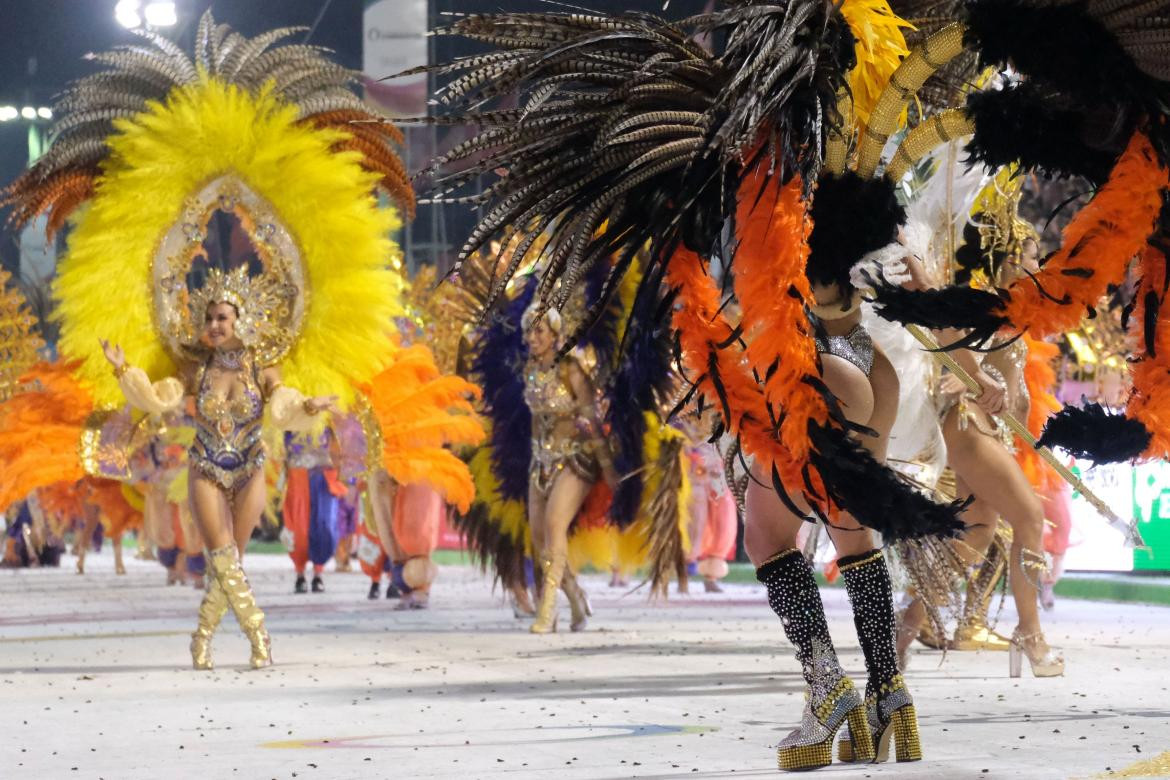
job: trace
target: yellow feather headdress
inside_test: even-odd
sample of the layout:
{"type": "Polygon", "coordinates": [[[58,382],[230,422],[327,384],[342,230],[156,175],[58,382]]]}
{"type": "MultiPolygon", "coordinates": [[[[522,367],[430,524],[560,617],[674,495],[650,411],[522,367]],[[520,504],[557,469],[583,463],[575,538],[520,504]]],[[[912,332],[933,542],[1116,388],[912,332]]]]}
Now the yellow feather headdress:
{"type": "Polygon", "coordinates": [[[0,202],[11,203],[17,225],[47,212],[52,233],[73,213],[77,222],[55,284],[63,356],[79,362],[79,378],[92,389],[98,406],[118,404],[121,396],[96,344],[99,336],[121,344],[130,360],[154,376],[170,374],[197,336],[208,298],[224,297],[242,309],[241,336],[254,347],[261,365],[281,364],[286,382],[311,395],[338,395],[348,404],[354,390],[384,368],[392,355],[392,318],[400,313],[401,278],[392,267],[400,254],[390,235],[402,225],[394,211],[379,206],[374,190],[386,191],[409,213],[414,205],[408,177],[392,146],[402,136],[350,91],[358,75],[328,60],[320,50],[281,43],[297,29],[278,29],[248,40],[205,15],[199,24],[193,57],[157,33],[141,31],[145,44],[90,57],[106,69],[73,83],[55,108],[54,141],[41,161],[0,194],[0,202]],[[205,251],[209,222],[219,211],[236,218],[229,241],[247,237],[248,257],[210,258],[205,251]]]}

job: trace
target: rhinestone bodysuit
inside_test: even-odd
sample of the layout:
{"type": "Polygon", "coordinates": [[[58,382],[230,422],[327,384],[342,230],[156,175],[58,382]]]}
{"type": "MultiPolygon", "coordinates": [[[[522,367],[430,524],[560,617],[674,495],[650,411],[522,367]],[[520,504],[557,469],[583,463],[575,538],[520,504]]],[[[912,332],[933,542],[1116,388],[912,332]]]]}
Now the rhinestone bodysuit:
{"type": "Polygon", "coordinates": [[[558,474],[566,468],[587,482],[596,482],[600,473],[600,467],[592,451],[577,428],[578,410],[579,404],[572,392],[563,366],[542,367],[531,361],[525,368],[525,399],[532,416],[532,479],[536,488],[545,494],[550,490],[558,474]]]}
{"type": "Polygon", "coordinates": [[[874,358],[874,348],[872,340],[869,334],[859,323],[845,335],[824,335],[818,332],[815,336],[816,352],[823,354],[829,354],[839,357],[856,366],[867,376],[871,374],[874,358]]]}
{"type": "Polygon", "coordinates": [[[195,409],[196,435],[190,450],[191,461],[201,474],[231,495],[246,484],[253,473],[263,465],[266,455],[261,436],[264,401],[252,358],[246,351],[224,355],[222,359],[217,355],[203,365],[198,375],[195,409]],[[208,376],[213,370],[234,373],[243,384],[243,392],[236,398],[218,396],[210,387],[208,376]]]}

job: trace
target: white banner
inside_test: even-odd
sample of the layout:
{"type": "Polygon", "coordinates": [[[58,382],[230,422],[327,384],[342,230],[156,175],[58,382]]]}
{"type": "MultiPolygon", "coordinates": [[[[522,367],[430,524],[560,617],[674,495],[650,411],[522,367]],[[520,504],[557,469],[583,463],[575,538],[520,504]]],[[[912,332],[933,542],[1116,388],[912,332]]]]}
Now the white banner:
{"type": "Polygon", "coordinates": [[[1092,466],[1087,462],[1077,462],[1075,468],[1088,488],[1098,495],[1123,519],[1138,518],[1138,527],[1150,549],[1136,551],[1125,546],[1123,534],[1106,523],[1089,503],[1077,495],[1070,504],[1071,530],[1065,564],[1067,570],[1108,571],[1129,571],[1146,569],[1165,570],[1169,561],[1166,541],[1170,535],[1170,463],[1154,462],[1135,466],[1127,463],[1092,466]]]}
{"type": "Polygon", "coordinates": [[[366,0],[363,16],[363,69],[366,98],[393,116],[420,116],[426,113],[427,89],[427,76],[423,74],[383,81],[383,79],[409,69],[428,64],[428,0],[366,0]]]}

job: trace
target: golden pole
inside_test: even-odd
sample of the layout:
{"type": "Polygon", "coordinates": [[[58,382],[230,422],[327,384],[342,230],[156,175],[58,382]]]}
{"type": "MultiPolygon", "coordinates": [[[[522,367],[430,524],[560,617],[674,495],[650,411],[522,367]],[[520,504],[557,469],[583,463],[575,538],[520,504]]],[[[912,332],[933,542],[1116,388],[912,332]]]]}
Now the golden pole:
{"type": "MultiPolygon", "coordinates": [[[[1147,548],[1137,527],[1136,520],[1124,521],[1098,496],[1091,492],[1081,479],[1064,465],[1048,447],[1036,447],[1037,442],[1025,425],[1006,411],[998,416],[1010,430],[1028,445],[1033,447],[1044,460],[1065,480],[1086,499],[1111,526],[1123,532],[1126,537],[1126,543],[1136,548],[1147,548]]],[[[939,351],[939,346],[932,336],[916,325],[906,325],[908,332],[925,347],[941,363],[966,385],[972,392],[981,392],[981,386],[949,353],[939,351]]]]}

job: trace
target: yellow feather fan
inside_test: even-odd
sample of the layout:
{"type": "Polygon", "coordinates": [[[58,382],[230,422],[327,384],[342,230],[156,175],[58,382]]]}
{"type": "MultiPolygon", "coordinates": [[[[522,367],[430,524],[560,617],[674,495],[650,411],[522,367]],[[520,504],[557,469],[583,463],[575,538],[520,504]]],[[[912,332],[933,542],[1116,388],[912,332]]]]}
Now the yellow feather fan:
{"type": "Polygon", "coordinates": [[[886,0],[845,0],[840,9],[855,38],[855,54],[857,63],[849,75],[849,85],[852,97],[854,115],[861,127],[867,126],[872,111],[894,72],[909,52],[902,30],[915,28],[910,23],[895,14],[886,0]]]}
{"type": "Polygon", "coordinates": [[[338,395],[348,405],[356,385],[366,382],[385,367],[394,350],[389,336],[393,317],[400,313],[401,278],[386,266],[398,251],[388,235],[402,224],[393,211],[379,207],[372,192],[379,176],[362,170],[360,153],[332,151],[348,134],[297,123],[298,110],[262,90],[255,95],[205,76],[197,83],[173,90],[165,102],[155,103],[131,119],[118,121],[92,202],[79,214],[55,287],[62,327],[61,350],[68,359],[82,361],[79,373],[101,406],[121,404],[121,393],[100,351],[98,336],[123,345],[129,360],[155,378],[174,374],[175,367],[159,335],[152,310],[152,262],[161,239],[183,214],[185,202],[215,178],[231,173],[271,206],[295,243],[304,266],[306,306],[301,334],[282,364],[286,383],[310,395],[338,395]]]}

